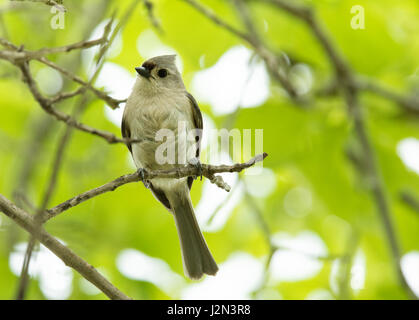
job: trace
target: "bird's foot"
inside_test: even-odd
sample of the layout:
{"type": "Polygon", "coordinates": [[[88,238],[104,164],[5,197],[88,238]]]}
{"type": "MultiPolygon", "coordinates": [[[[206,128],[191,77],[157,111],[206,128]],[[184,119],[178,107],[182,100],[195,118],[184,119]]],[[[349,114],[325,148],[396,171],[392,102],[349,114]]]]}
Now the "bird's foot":
{"type": "Polygon", "coordinates": [[[189,164],[190,164],[196,168],[198,173],[194,178],[196,180],[199,176],[201,181],[202,181],[202,174],[203,170],[202,165],[199,159],[195,158],[193,158],[189,160],[189,164]]]}
{"type": "Polygon", "coordinates": [[[147,172],[146,169],[142,168],[140,168],[137,170],[142,182],[143,182],[144,186],[148,189],[150,188],[150,183],[149,181],[145,179],[145,176],[147,172]]]}

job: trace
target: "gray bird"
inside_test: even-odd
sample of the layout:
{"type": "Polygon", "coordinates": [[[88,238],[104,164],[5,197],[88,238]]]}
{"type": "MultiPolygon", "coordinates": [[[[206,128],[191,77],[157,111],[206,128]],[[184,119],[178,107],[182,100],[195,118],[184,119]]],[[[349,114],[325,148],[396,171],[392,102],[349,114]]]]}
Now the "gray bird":
{"type": "MultiPolygon", "coordinates": [[[[140,173],[144,174],[144,170],[172,169],[185,163],[179,163],[179,153],[184,153],[199,169],[200,136],[195,136],[195,141],[181,142],[179,130],[179,123],[184,123],[186,130],[203,129],[202,115],[195,99],[186,90],[180,74],[175,64],[175,55],[165,55],[152,58],[143,63],[141,67],[135,68],[138,74],[133,90],[127,101],[123,116],[121,128],[123,137],[142,140],[128,145],[134,161],[140,173]],[[162,163],[156,155],[162,144],[156,137],[162,129],[168,129],[174,133],[173,146],[176,151],[174,162],[162,163]]],[[[217,264],[211,254],[197,222],[190,196],[190,190],[194,177],[178,178],[154,178],[148,181],[143,181],[153,194],[174,216],[179,237],[185,274],[192,279],[200,279],[204,274],[215,275],[218,270],[217,264]]]]}

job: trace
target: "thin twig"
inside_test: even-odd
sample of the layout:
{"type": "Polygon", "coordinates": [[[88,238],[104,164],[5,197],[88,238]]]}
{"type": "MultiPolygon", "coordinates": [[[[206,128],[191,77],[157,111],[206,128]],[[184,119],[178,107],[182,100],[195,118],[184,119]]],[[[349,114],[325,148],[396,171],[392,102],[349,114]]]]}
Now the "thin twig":
{"type": "Polygon", "coordinates": [[[346,245],[345,254],[339,257],[339,261],[337,273],[338,298],[342,300],[348,300],[352,298],[351,285],[352,273],[352,269],[356,252],[358,245],[359,240],[358,237],[358,233],[353,230],[349,236],[348,236],[346,245]]]}
{"type": "MultiPolygon", "coordinates": [[[[39,207],[36,211],[34,221],[39,224],[42,222],[44,213],[51,199],[56,186],[57,181],[66,148],[70,139],[73,127],[67,126],[66,125],[64,135],[59,139],[59,143],[57,145],[57,151],[54,158],[51,174],[48,185],[44,193],[43,198],[39,207]]],[[[35,244],[35,239],[32,234],[27,246],[24,258],[24,262],[22,267],[16,300],[24,300],[29,279],[28,274],[29,267],[35,244]]],[[[82,100],[80,104],[76,105],[73,117],[77,118],[79,114],[83,111],[87,103],[87,97],[82,95],[82,100]]]]}
{"type": "Polygon", "coordinates": [[[406,204],[412,209],[416,212],[419,213],[419,199],[412,194],[411,192],[407,191],[403,191],[400,193],[400,197],[402,201],[406,204]]]}
{"type": "Polygon", "coordinates": [[[419,112],[419,101],[418,97],[414,96],[409,96],[396,92],[391,89],[384,86],[371,79],[364,77],[359,77],[356,82],[357,86],[359,90],[368,91],[375,94],[380,96],[388,100],[395,102],[396,104],[410,112],[418,114],[419,112]]]}
{"type": "Polygon", "coordinates": [[[155,29],[162,33],[163,33],[163,29],[162,29],[161,25],[155,15],[154,10],[154,3],[150,0],[143,0],[143,2],[145,9],[146,9],[148,18],[155,29]]]}
{"type": "Polygon", "coordinates": [[[343,257],[343,255],[320,255],[311,253],[280,245],[274,243],[272,237],[272,232],[264,216],[262,211],[256,202],[254,197],[250,194],[245,182],[243,184],[244,192],[244,196],[245,200],[249,206],[251,211],[256,218],[257,222],[264,237],[269,250],[267,256],[264,267],[264,273],[261,282],[257,288],[252,294],[255,296],[262,290],[265,288],[269,281],[270,273],[270,268],[273,257],[277,251],[291,251],[295,253],[298,253],[312,259],[322,261],[332,261],[343,257]]]}
{"type": "Polygon", "coordinates": [[[32,256],[33,251],[36,243],[34,236],[31,236],[28,242],[25,253],[21,271],[20,274],[18,287],[16,296],[16,300],[24,300],[26,292],[27,287],[29,282],[29,267],[32,256]]]}

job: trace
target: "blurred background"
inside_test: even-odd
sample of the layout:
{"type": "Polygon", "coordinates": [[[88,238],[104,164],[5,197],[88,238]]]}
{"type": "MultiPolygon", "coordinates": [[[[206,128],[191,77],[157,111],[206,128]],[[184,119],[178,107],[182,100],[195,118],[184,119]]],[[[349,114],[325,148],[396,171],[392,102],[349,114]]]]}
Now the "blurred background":
{"type": "MultiPolygon", "coordinates": [[[[365,122],[385,189],[395,235],[400,247],[400,261],[396,261],[389,247],[389,239],[372,195],[368,175],[363,174],[356,156],[359,146],[352,121],[341,95],[324,91],[333,80],[333,67],[307,26],[288,14],[256,1],[248,3],[248,8],[258,34],[286,68],[288,79],[305,102],[294,101],[270,74],[265,64],[246,41],[217,25],[184,0],[137,1],[136,7],[131,1],[92,0],[88,1],[64,1],[65,12],[60,16],[57,7],[30,1],[0,1],[0,37],[28,50],[66,45],[83,40],[100,38],[113,14],[115,19],[113,26],[123,22],[105,56],[104,65],[93,84],[117,99],[127,99],[136,77],[135,67],[152,56],[175,53],[186,86],[199,102],[204,118],[204,130],[218,128],[263,129],[263,150],[269,154],[259,175],[221,174],[232,187],[230,194],[205,180],[194,182],[192,198],[202,230],[220,269],[216,277],[207,277],[196,283],[183,275],[179,244],[173,218],[141,183],[132,183],[78,205],[45,224],[47,230],[97,269],[125,294],[137,299],[409,299],[407,286],[419,296],[419,118],[390,99],[365,91],[360,96],[365,122]],[[396,270],[399,263],[402,276],[396,270]]],[[[419,3],[414,0],[396,1],[382,0],[309,0],[298,2],[313,6],[327,33],[355,72],[408,97],[415,97],[419,89],[419,3]],[[353,6],[360,4],[365,11],[365,26],[359,30],[351,26],[353,6]]],[[[20,70],[6,60],[0,60],[0,193],[31,213],[40,206],[48,185],[55,157],[67,128],[42,110],[22,81],[20,70]]],[[[96,136],[73,129],[68,138],[56,184],[48,208],[79,194],[136,170],[124,144],[110,144],[96,136]]],[[[106,296],[41,245],[37,244],[30,265],[26,299],[106,299],[106,296]]],[[[0,218],[0,299],[15,299],[29,235],[3,214],[0,218]]],[[[123,105],[115,111],[89,92],[58,104],[60,110],[71,115],[80,103],[86,104],[78,117],[82,122],[119,136],[123,105]]],[[[87,49],[49,55],[49,59],[87,81],[94,73],[99,46],[87,49]]],[[[42,93],[47,97],[77,89],[78,85],[55,70],[37,61],[31,61],[31,69],[42,93]]],[[[239,30],[246,30],[232,1],[202,0],[201,4],[239,30]]],[[[210,138],[205,138],[203,160],[213,164],[232,163],[233,153],[223,151],[214,159],[204,156],[210,138]]]]}

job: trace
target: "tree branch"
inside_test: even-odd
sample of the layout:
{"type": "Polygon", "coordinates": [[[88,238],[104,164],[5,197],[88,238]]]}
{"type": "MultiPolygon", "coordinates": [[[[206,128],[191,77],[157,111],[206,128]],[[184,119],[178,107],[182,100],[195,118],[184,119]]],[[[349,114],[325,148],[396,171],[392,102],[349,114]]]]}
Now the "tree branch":
{"type": "Polygon", "coordinates": [[[384,184],[379,173],[378,165],[376,163],[374,151],[368,135],[358,97],[359,91],[354,74],[336,48],[320,24],[311,8],[303,6],[291,4],[290,2],[282,0],[262,0],[263,2],[270,3],[304,21],[323,48],[333,67],[349,113],[353,118],[355,126],[355,130],[361,145],[368,171],[370,185],[377,209],[387,235],[396,271],[401,284],[405,289],[411,298],[419,299],[410,287],[401,269],[400,261],[401,257],[401,252],[393,223],[391,217],[391,212],[385,190],[384,184]]]}
{"type": "Polygon", "coordinates": [[[36,224],[33,217],[26,212],[16,206],[10,201],[2,195],[0,193],[0,210],[11,219],[31,234],[58,257],[68,266],[72,268],[78,272],[111,299],[127,300],[131,299],[114,286],[105,278],[92,266],[78,256],[71,250],[49,234],[43,228],[39,228],[36,224]]]}
{"type": "MultiPolygon", "coordinates": [[[[49,202],[56,186],[58,176],[66,147],[67,146],[74,128],[71,126],[66,126],[64,135],[60,139],[54,160],[53,167],[49,183],[39,208],[36,211],[34,219],[38,229],[42,224],[43,218],[49,202]]],[[[105,41],[99,52],[98,59],[98,63],[94,72],[90,79],[87,83],[83,83],[83,89],[91,88],[95,90],[92,86],[100,72],[104,64],[104,57],[107,51],[114,40],[116,35],[122,26],[127,20],[132,11],[133,7],[131,6],[128,10],[123,21],[119,23],[110,37],[109,41],[105,41]]],[[[19,284],[17,299],[21,300],[25,296],[28,280],[28,274],[29,266],[33,251],[36,241],[33,235],[31,235],[26,251],[19,284]]],[[[82,91],[80,102],[76,103],[72,117],[76,120],[87,106],[88,100],[87,96],[84,94],[85,90],[82,91]]],[[[112,17],[104,29],[103,35],[101,39],[107,39],[110,32],[112,24],[114,20],[112,17]]],[[[47,61],[49,66],[57,68],[57,66],[43,57],[40,57],[41,61],[47,61]]],[[[73,80],[77,76],[73,76],[73,80]]]]}
{"type": "Polygon", "coordinates": [[[8,57],[7,61],[8,60],[14,63],[21,61],[27,61],[40,58],[46,55],[53,54],[69,52],[74,50],[85,49],[102,44],[108,41],[107,38],[102,37],[96,40],[82,41],[76,43],[64,46],[48,48],[44,48],[34,51],[24,50],[23,46],[19,47],[13,44],[4,38],[0,38],[0,44],[8,48],[10,50],[4,50],[0,51],[3,54],[8,57]]]}
{"type": "Polygon", "coordinates": [[[213,12],[194,0],[183,0],[209,19],[219,26],[245,41],[246,42],[253,47],[254,52],[264,61],[268,70],[274,79],[279,82],[291,98],[297,98],[298,95],[295,89],[290,82],[285,73],[282,67],[280,60],[277,55],[268,49],[263,43],[258,35],[256,34],[254,29],[250,22],[249,16],[244,11],[243,7],[238,6],[238,12],[248,28],[252,26],[248,32],[248,33],[243,32],[235,28],[220,18],[213,12]]]}
{"type": "MultiPolygon", "coordinates": [[[[128,183],[141,181],[141,177],[138,171],[134,173],[125,175],[101,186],[85,192],[70,199],[46,211],[43,222],[44,222],[71,208],[76,206],[85,201],[107,192],[113,191],[119,187],[128,183]]],[[[239,163],[232,165],[214,165],[202,164],[202,175],[206,177],[222,189],[229,191],[225,183],[220,176],[216,176],[217,173],[231,172],[240,172],[252,166],[256,163],[263,161],[267,156],[266,152],[257,156],[244,163],[239,163]],[[214,179],[214,177],[218,177],[217,181],[222,181],[219,185],[214,179]]],[[[164,178],[179,178],[198,175],[199,171],[193,164],[176,169],[166,170],[144,171],[144,179],[149,180],[157,177],[164,178]]]]}
{"type": "Polygon", "coordinates": [[[417,213],[419,213],[419,199],[412,194],[411,192],[407,191],[404,191],[400,192],[400,199],[407,205],[417,213]]]}
{"type": "Polygon", "coordinates": [[[388,88],[385,88],[371,79],[357,76],[352,72],[344,59],[338,51],[321,26],[318,22],[313,10],[310,7],[301,5],[296,5],[290,1],[278,0],[261,0],[261,1],[278,7],[306,23],[325,51],[331,62],[333,67],[334,67],[338,84],[340,87],[339,79],[352,77],[350,85],[358,90],[369,91],[395,102],[408,111],[419,112],[419,100],[413,97],[404,96],[395,92],[388,88]]]}
{"type": "MultiPolygon", "coordinates": [[[[40,223],[43,219],[43,216],[55,189],[64,156],[65,151],[71,136],[73,128],[66,125],[64,134],[59,140],[56,153],[54,157],[52,169],[48,184],[43,196],[43,198],[39,207],[35,209],[35,215],[34,220],[40,227],[40,223]]],[[[35,244],[36,244],[35,237],[31,234],[26,250],[20,278],[18,291],[16,299],[23,300],[25,296],[29,278],[28,273],[30,263],[35,244]]],[[[87,98],[84,94],[80,103],[76,105],[73,114],[76,119],[84,110],[87,103],[87,98]]]]}
{"type": "MultiPolygon", "coordinates": [[[[109,143],[134,143],[142,140],[137,140],[117,138],[116,136],[109,132],[93,128],[89,126],[79,122],[69,115],[58,110],[52,107],[52,103],[50,99],[44,98],[39,91],[29,69],[27,62],[22,63],[18,66],[22,72],[24,82],[28,85],[28,87],[32,94],[44,111],[53,116],[58,120],[64,122],[68,125],[83,131],[103,138],[109,143]]],[[[56,98],[52,100],[53,102],[56,98]]]]}
{"type": "Polygon", "coordinates": [[[42,3],[46,5],[55,7],[59,10],[62,11],[66,11],[66,9],[63,4],[63,0],[55,0],[57,1],[51,0],[10,0],[12,1],[23,2],[25,1],[42,3]]]}
{"type": "Polygon", "coordinates": [[[380,96],[397,104],[402,108],[409,112],[413,112],[414,113],[419,114],[419,100],[417,97],[413,96],[404,95],[394,91],[393,90],[382,85],[371,79],[364,77],[359,77],[356,82],[358,89],[361,90],[370,92],[380,96]]]}
{"type": "Polygon", "coordinates": [[[163,32],[163,30],[159,22],[154,13],[154,4],[152,1],[148,0],[142,0],[142,1],[147,12],[148,19],[149,19],[154,28],[158,30],[159,32],[163,32]]]}
{"type": "MultiPolygon", "coordinates": [[[[90,83],[83,80],[79,77],[71,72],[57,65],[51,61],[44,57],[42,57],[35,59],[38,61],[58,71],[66,77],[77,83],[81,84],[82,86],[79,90],[85,91],[86,89],[92,92],[100,99],[104,101],[113,109],[119,108],[120,103],[126,102],[126,99],[122,100],[118,100],[113,98],[102,91],[92,86],[90,83]]],[[[69,97],[68,93],[67,96],[62,97],[57,99],[51,100],[50,99],[51,103],[56,103],[64,99],[69,97]]],[[[74,92],[70,97],[74,95],[74,92]]]]}
{"type": "MultiPolygon", "coordinates": [[[[87,89],[93,92],[96,96],[104,101],[113,108],[117,108],[119,104],[127,100],[117,100],[109,96],[105,93],[95,88],[89,83],[84,81],[80,78],[69,71],[57,65],[43,56],[50,54],[68,52],[78,49],[83,49],[102,44],[107,48],[106,44],[109,42],[107,38],[108,35],[106,31],[103,36],[96,40],[79,42],[65,46],[41,49],[37,51],[25,51],[22,47],[18,47],[5,39],[0,38],[0,44],[10,50],[0,50],[0,58],[7,60],[18,67],[22,72],[24,81],[28,86],[31,92],[34,97],[45,111],[56,118],[57,120],[62,121],[71,126],[83,131],[102,137],[110,143],[126,143],[131,141],[125,139],[121,139],[108,132],[92,128],[77,121],[69,115],[55,109],[52,105],[64,99],[70,98],[83,92],[87,89]],[[83,86],[75,91],[68,93],[61,93],[50,99],[43,97],[39,91],[30,71],[28,62],[34,59],[55,69],[67,77],[83,86]]],[[[108,24],[105,29],[110,27],[108,24]]]]}
{"type": "MultiPolygon", "coordinates": [[[[107,34],[106,31],[101,38],[89,41],[81,41],[70,45],[52,48],[45,48],[35,51],[26,51],[21,47],[15,45],[4,38],[0,38],[0,44],[10,50],[0,50],[0,58],[7,60],[13,64],[17,65],[26,61],[36,60],[58,71],[68,78],[75,82],[87,88],[82,89],[80,88],[81,91],[87,89],[93,92],[98,98],[103,100],[113,109],[118,108],[120,103],[127,101],[125,100],[118,100],[111,97],[101,90],[94,88],[91,84],[86,82],[71,72],[57,65],[44,56],[50,54],[69,52],[78,49],[85,49],[99,45],[105,45],[106,48],[111,41],[107,39],[107,34]]],[[[58,99],[54,99],[52,103],[56,103],[66,98],[74,96],[64,94],[58,99]]],[[[109,27],[109,25],[105,27],[105,29],[109,27]]]]}

